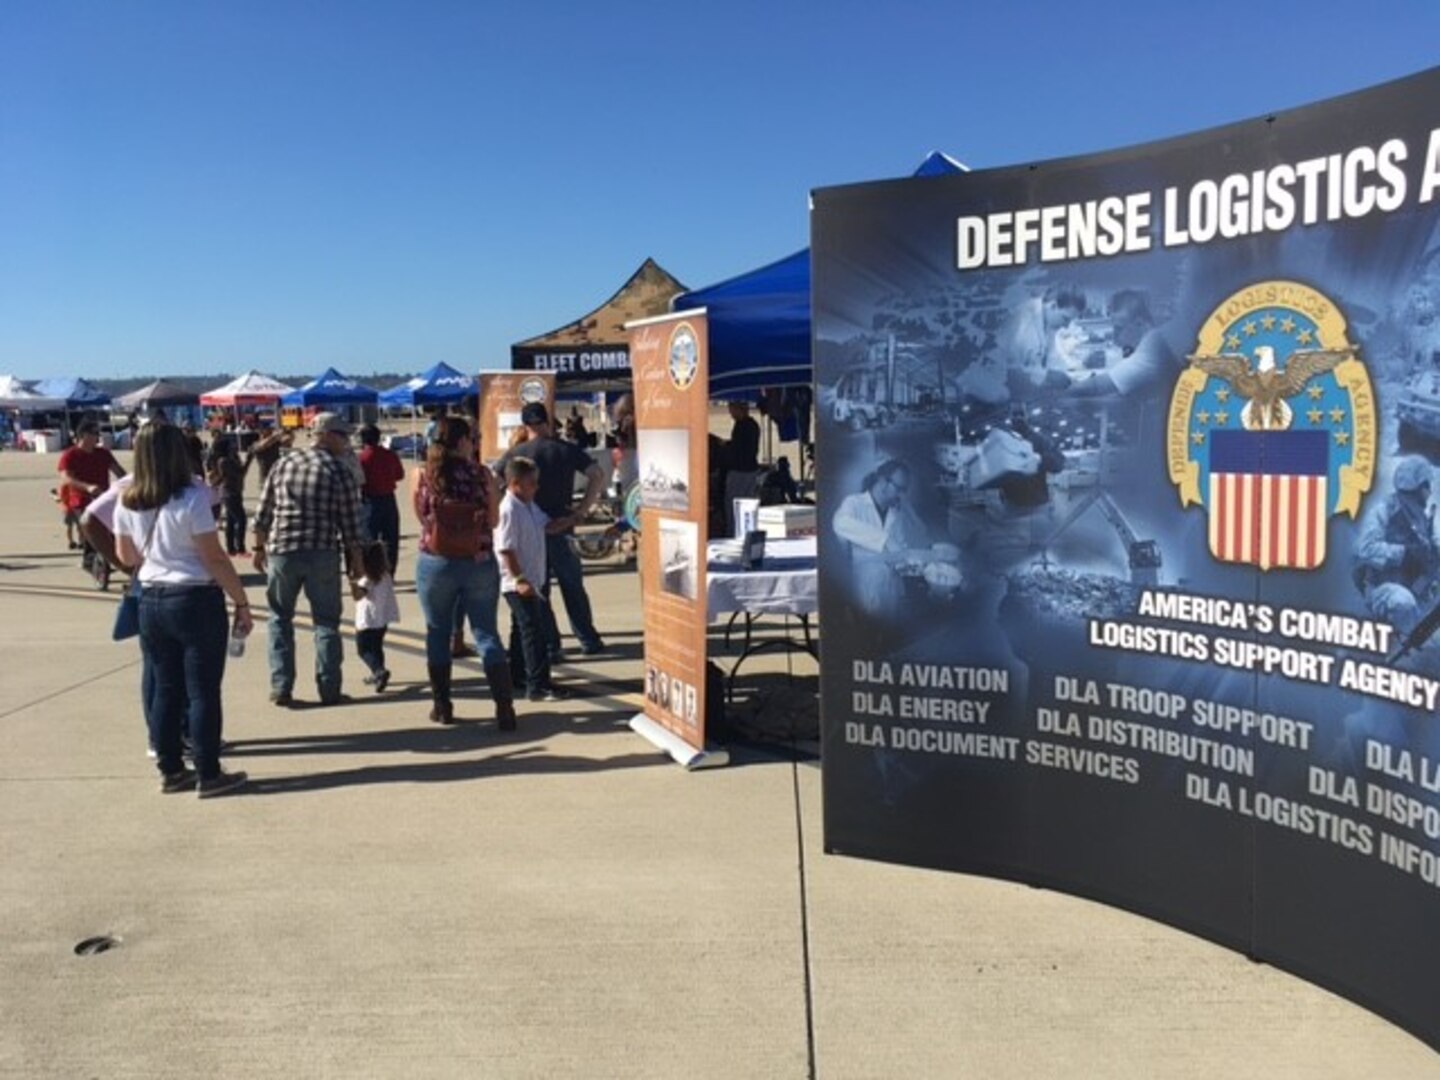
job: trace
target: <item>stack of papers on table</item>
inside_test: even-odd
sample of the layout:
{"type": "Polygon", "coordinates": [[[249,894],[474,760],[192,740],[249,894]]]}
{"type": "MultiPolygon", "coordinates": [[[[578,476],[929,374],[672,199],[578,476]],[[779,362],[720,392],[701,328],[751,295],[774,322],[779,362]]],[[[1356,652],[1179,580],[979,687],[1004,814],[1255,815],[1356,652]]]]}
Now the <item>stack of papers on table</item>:
{"type": "Polygon", "coordinates": [[[738,539],[715,541],[710,543],[708,553],[709,560],[713,563],[732,564],[738,564],[742,561],[744,541],[738,539]]]}

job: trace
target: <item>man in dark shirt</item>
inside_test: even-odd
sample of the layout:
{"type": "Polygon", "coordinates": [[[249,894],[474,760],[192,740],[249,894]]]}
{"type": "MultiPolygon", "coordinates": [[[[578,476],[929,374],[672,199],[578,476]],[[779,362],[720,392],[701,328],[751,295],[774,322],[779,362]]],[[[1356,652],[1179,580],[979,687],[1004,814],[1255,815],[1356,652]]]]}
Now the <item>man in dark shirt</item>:
{"type": "Polygon", "coordinates": [[[735,499],[755,497],[758,489],[760,432],[759,424],[750,416],[748,403],[741,401],[730,401],[728,408],[733,422],[730,440],[727,444],[724,512],[728,532],[734,532],[733,508],[735,499]]]}
{"type": "Polygon", "coordinates": [[[283,450],[292,444],[292,433],[287,429],[276,428],[255,442],[248,452],[247,461],[254,460],[258,466],[261,485],[264,484],[270,472],[278,461],[283,450]]]}
{"type": "Polygon", "coordinates": [[[286,454],[266,478],[254,527],[253,559],[256,570],[267,574],[267,588],[271,701],[280,706],[291,706],[295,679],[294,614],[302,588],[310,604],[315,639],[317,688],[322,705],[341,703],[342,646],[339,627],[342,613],[341,546],[345,549],[352,572],[360,570],[360,496],[357,482],[338,457],[347,450],[350,427],[335,413],[319,413],[313,420],[314,447],[286,454]]]}
{"type": "Polygon", "coordinates": [[[605,646],[594,625],[590,602],[584,586],[582,565],[570,542],[576,524],[582,520],[603,493],[605,478],[601,468],[581,447],[554,437],[545,405],[531,402],[522,409],[521,418],[531,437],[516,449],[507,453],[495,467],[501,477],[511,456],[522,455],[539,466],[539,487],[533,502],[550,518],[546,539],[547,580],[542,588],[548,614],[546,631],[552,662],[561,658],[560,635],[550,601],[550,579],[558,582],[570,623],[584,656],[600,653],[605,646]],[[579,506],[571,509],[576,472],[586,476],[587,488],[579,506]]]}

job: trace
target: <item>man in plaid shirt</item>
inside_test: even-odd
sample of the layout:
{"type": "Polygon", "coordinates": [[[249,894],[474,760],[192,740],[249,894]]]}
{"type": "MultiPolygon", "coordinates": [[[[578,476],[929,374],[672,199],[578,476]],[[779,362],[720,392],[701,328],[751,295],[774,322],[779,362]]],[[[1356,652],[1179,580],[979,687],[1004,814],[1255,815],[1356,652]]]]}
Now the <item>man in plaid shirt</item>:
{"type": "Polygon", "coordinates": [[[353,571],[360,566],[360,491],[352,474],[337,457],[346,451],[351,428],[337,413],[320,413],[312,420],[313,447],[285,454],[267,476],[254,526],[253,562],[256,570],[267,574],[267,601],[270,610],[268,644],[272,702],[288,708],[293,702],[295,667],[293,622],[297,600],[302,588],[309,603],[314,630],[317,687],[321,705],[340,704],[342,652],[340,629],[342,598],[340,566],[341,546],[345,550],[348,567],[353,571]]]}

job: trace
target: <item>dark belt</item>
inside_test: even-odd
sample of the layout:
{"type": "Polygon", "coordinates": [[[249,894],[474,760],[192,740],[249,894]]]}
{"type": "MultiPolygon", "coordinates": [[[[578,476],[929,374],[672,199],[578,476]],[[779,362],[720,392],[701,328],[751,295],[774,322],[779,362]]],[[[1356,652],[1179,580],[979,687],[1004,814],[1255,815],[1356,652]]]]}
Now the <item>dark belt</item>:
{"type": "Polygon", "coordinates": [[[217,590],[221,588],[219,584],[214,582],[206,583],[164,583],[142,584],[142,594],[146,594],[158,596],[188,594],[200,590],[212,589],[217,590]]]}

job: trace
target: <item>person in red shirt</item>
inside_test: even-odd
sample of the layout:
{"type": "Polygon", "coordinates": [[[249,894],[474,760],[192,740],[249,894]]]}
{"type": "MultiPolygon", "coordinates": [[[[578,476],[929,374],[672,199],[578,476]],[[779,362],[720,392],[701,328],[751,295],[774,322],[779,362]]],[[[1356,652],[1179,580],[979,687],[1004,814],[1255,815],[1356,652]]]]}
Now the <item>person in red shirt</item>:
{"type": "MultiPolygon", "coordinates": [[[[118,477],[125,476],[125,471],[109,450],[100,445],[99,425],[92,421],[86,421],[77,428],[75,444],[61,454],[56,467],[61,476],[60,498],[64,510],[67,529],[78,524],[82,513],[91,501],[108,488],[111,475],[118,477]]],[[[88,569],[92,556],[92,552],[86,544],[83,559],[88,569]]]]}
{"type": "Polygon", "coordinates": [[[371,423],[360,430],[362,448],[359,459],[365,478],[362,490],[362,517],[369,537],[384,543],[392,569],[397,567],[400,529],[398,505],[395,493],[397,484],[404,479],[405,469],[399,456],[388,448],[381,445],[379,429],[371,423]]]}

